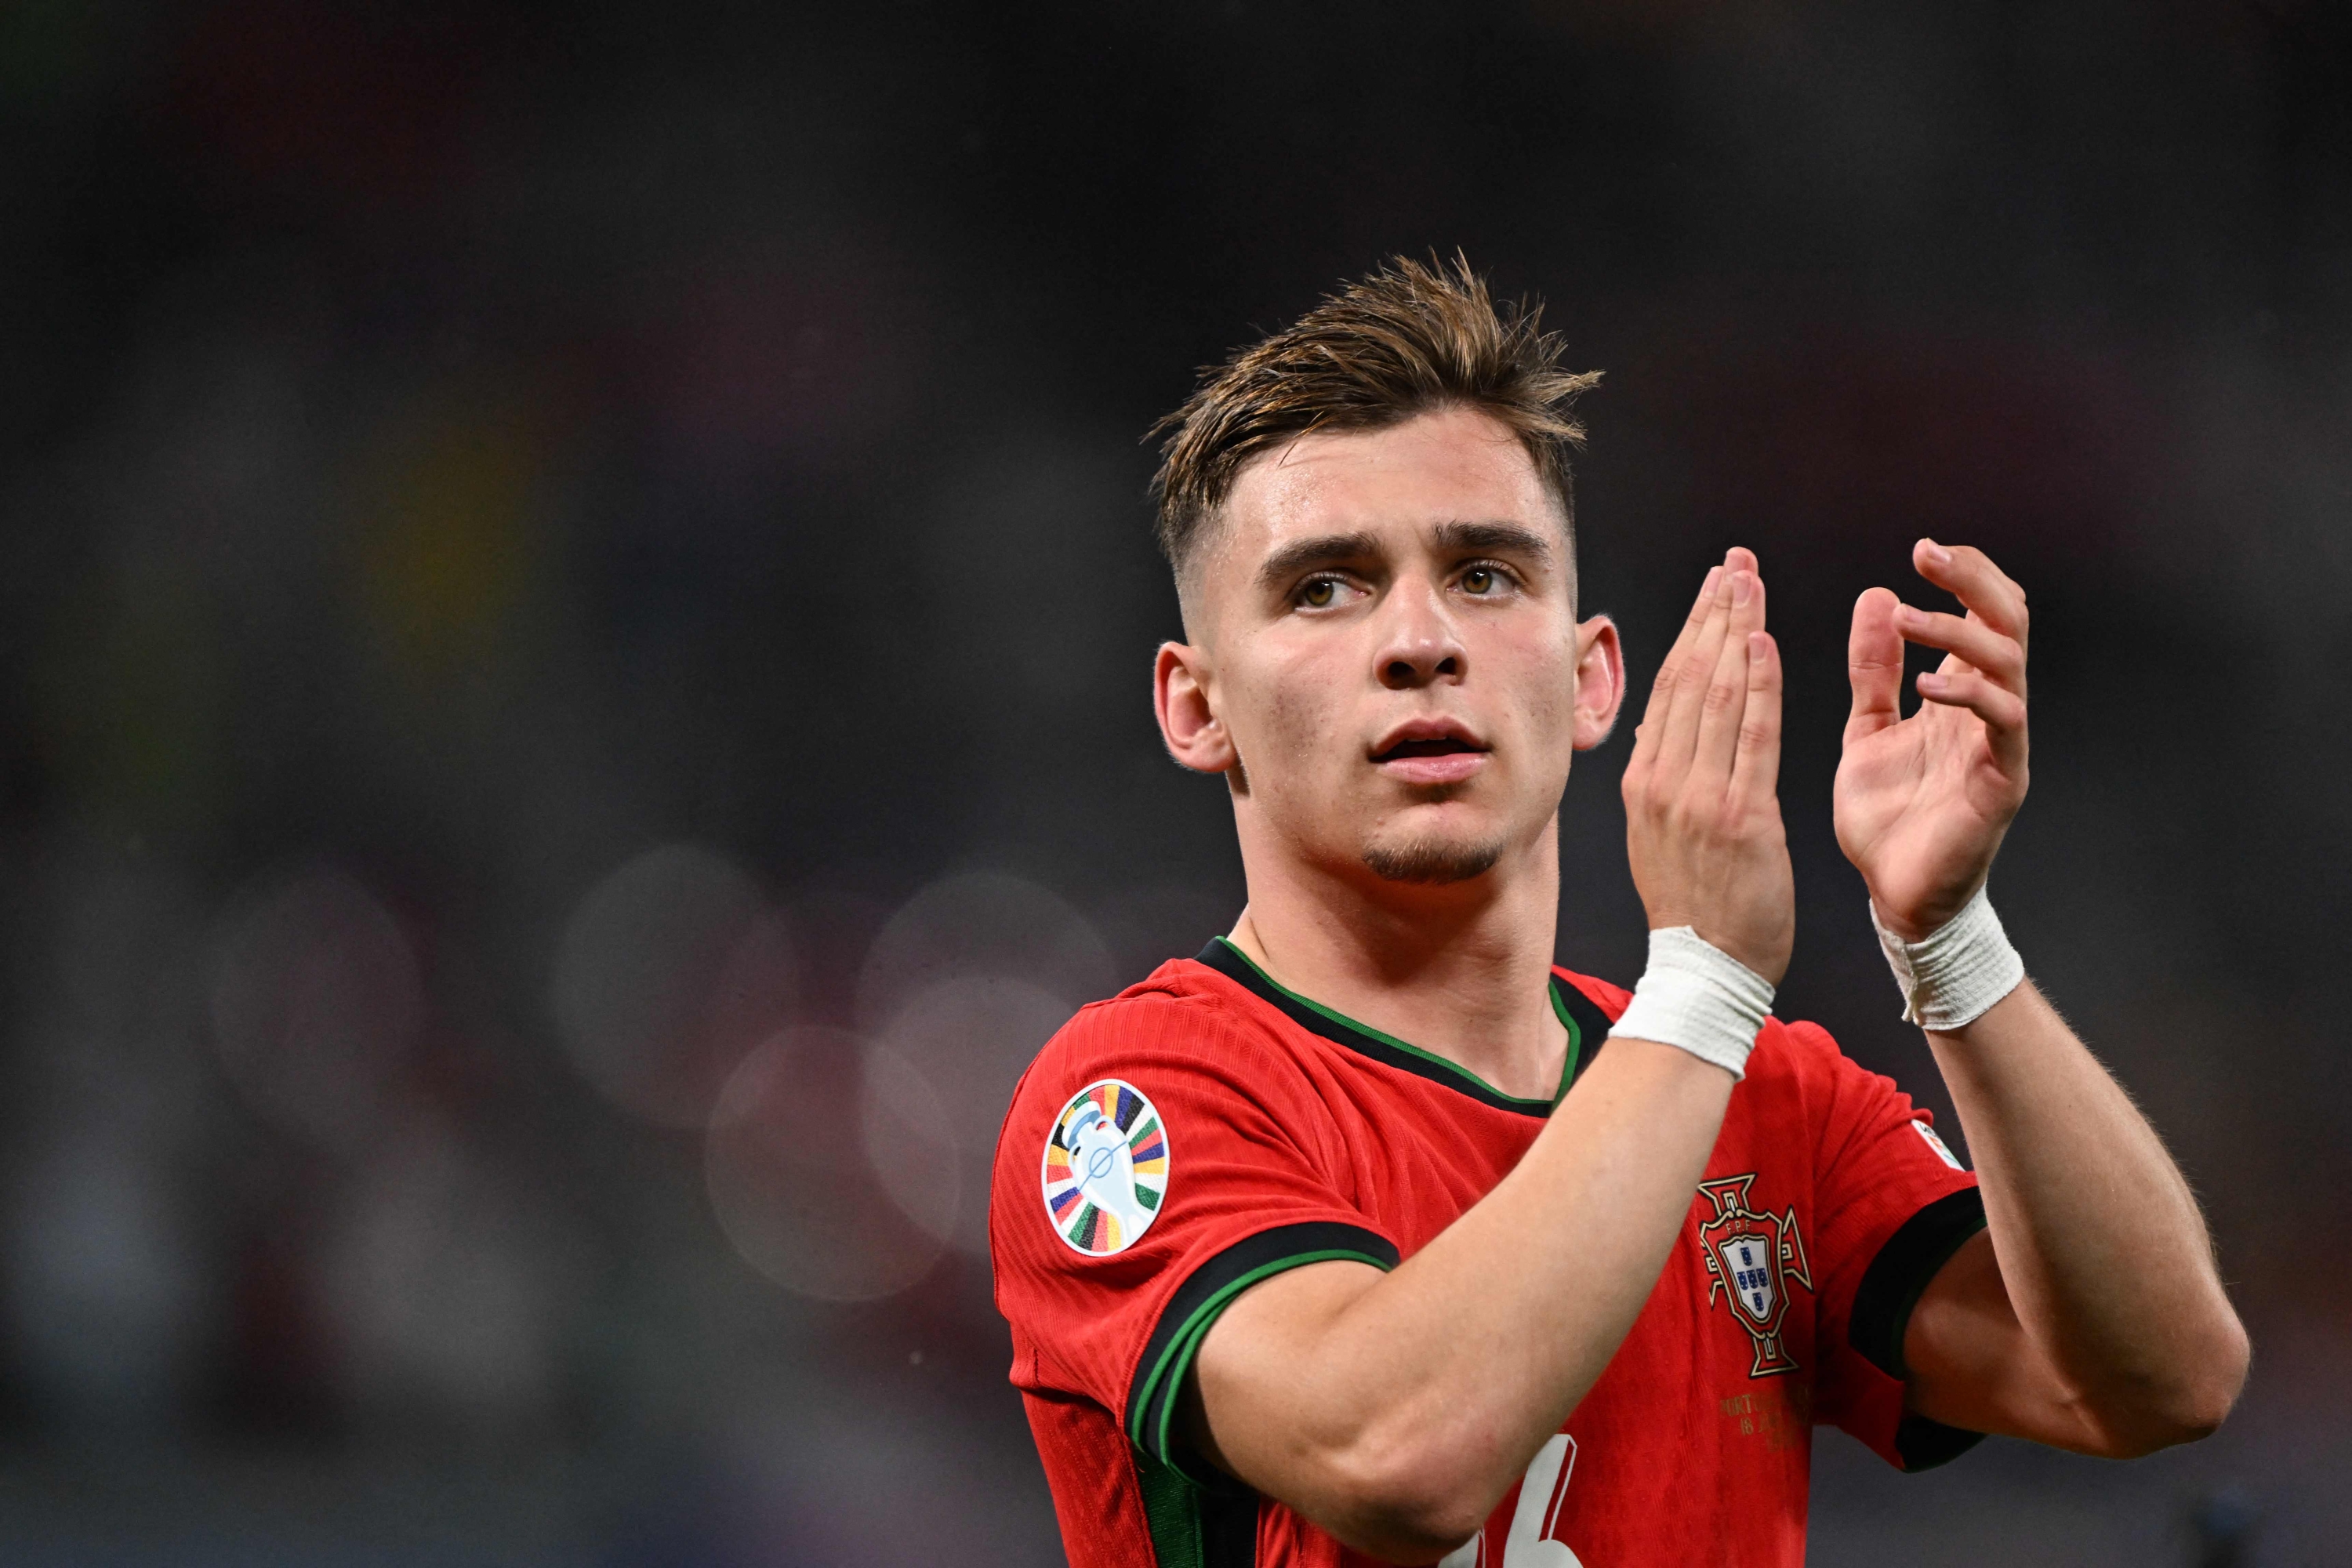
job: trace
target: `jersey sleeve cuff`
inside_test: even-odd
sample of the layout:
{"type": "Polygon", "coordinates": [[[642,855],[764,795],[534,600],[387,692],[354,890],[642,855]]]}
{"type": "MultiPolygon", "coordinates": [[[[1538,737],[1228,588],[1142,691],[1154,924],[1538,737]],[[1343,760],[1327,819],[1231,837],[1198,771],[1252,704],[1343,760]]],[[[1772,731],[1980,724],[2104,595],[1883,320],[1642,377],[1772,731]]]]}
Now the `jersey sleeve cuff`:
{"type": "Polygon", "coordinates": [[[1951,1426],[1914,1413],[1903,1415],[1895,1436],[1895,1450],[1904,1474],[1914,1474],[1948,1463],[1983,1441],[1985,1434],[1951,1426]]]}
{"type": "MultiPolygon", "coordinates": [[[[1856,1289],[1848,1327],[1852,1349],[1892,1378],[1907,1381],[1902,1349],[1910,1319],[1919,1299],[1938,1271],[1987,1222],[1980,1189],[1970,1185],[1924,1205],[1881,1247],[1856,1289]]],[[[1916,1414],[1904,1415],[1893,1439],[1895,1455],[1906,1473],[1914,1473],[1949,1462],[1982,1440],[1983,1434],[1949,1426],[1916,1414]]]]}
{"type": "Polygon", "coordinates": [[[1236,1241],[1193,1269],[1169,1299],[1139,1360],[1128,1398],[1127,1428],[1131,1442],[1139,1449],[1197,1482],[1213,1485],[1217,1478],[1202,1475],[1173,1428],[1179,1394],[1202,1339],[1225,1309],[1245,1289],[1286,1269],[1317,1262],[1349,1259],[1389,1271],[1401,1260],[1396,1245],[1371,1229],[1338,1221],[1313,1221],[1275,1226],[1236,1241]]]}

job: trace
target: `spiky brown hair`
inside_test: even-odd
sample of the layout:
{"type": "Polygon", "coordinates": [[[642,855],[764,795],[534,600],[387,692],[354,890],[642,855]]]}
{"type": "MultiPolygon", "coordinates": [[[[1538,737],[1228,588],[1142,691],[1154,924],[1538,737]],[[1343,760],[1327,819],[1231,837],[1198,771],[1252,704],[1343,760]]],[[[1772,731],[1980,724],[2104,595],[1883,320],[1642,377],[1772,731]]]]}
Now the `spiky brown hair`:
{"type": "Polygon", "coordinates": [[[1598,382],[1601,374],[1561,370],[1562,339],[1540,330],[1541,303],[1517,300],[1497,311],[1486,283],[1458,251],[1450,266],[1433,256],[1427,264],[1400,256],[1325,299],[1294,324],[1235,353],[1222,365],[1204,367],[1197,391],[1150,432],[1164,437],[1154,486],[1160,545],[1181,578],[1207,523],[1227,498],[1240,468],[1255,455],[1313,430],[1376,430],[1431,411],[1463,405],[1487,413],[1517,434],[1572,529],[1571,449],[1581,445],[1584,430],[1570,414],[1575,398],[1598,382]]]}

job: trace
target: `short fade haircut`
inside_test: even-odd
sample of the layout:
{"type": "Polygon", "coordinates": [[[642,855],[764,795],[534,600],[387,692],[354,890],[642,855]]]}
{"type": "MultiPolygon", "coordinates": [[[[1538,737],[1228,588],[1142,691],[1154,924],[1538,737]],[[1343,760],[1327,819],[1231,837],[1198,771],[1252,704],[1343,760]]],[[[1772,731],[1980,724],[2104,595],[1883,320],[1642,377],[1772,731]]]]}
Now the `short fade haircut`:
{"type": "Polygon", "coordinates": [[[1450,265],[1397,256],[1362,279],[1328,296],[1296,323],[1202,371],[1199,388],[1146,437],[1165,435],[1153,489],[1160,545],[1180,578],[1243,467],[1255,455],[1314,431],[1370,431],[1426,413],[1465,406],[1487,414],[1517,434],[1574,538],[1570,454],[1585,434],[1570,412],[1575,398],[1599,382],[1601,374],[1561,370],[1562,338],[1540,331],[1541,302],[1515,300],[1498,313],[1486,283],[1459,251],[1450,265]]]}

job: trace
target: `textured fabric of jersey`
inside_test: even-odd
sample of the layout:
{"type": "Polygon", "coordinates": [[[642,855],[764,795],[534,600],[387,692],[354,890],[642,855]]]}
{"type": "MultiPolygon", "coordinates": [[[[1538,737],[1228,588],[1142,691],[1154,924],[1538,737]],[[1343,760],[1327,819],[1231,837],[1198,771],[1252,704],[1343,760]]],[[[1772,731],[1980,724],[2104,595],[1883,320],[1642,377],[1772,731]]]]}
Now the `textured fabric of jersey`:
{"type": "MultiPolygon", "coordinates": [[[[997,1151],[990,1215],[997,1301],[1012,1328],[1013,1363],[1074,1568],[1211,1568],[1368,1562],[1276,1501],[1261,1499],[1189,1454],[1175,1416],[1177,1391],[1204,1333],[1236,1294],[1282,1268],[1335,1258],[1394,1268],[1491,1190],[1528,1150],[1555,1102],[1513,1100],[1445,1062],[1282,990],[1222,941],[1076,1016],[1044,1048],[1016,1091],[997,1151]],[[1114,1126],[1136,1145],[1135,1201],[1081,1205],[1068,1173],[1080,1125],[1098,1172],[1114,1126]]],[[[1817,1026],[1767,1023],[1661,1279],[1610,1367],[1452,1568],[1599,1568],[1706,1563],[1799,1568],[1803,1560],[1811,1426],[1835,1424],[1905,1469],[1942,1462],[1977,1438],[1904,1414],[1900,1346],[1912,1305],[1932,1275],[1984,1221],[1976,1186],[1891,1081],[1855,1067],[1817,1026]]],[[[1561,1094],[1573,1094],[1629,993],[1559,970],[1552,997],[1572,1041],[1561,1094]]]]}

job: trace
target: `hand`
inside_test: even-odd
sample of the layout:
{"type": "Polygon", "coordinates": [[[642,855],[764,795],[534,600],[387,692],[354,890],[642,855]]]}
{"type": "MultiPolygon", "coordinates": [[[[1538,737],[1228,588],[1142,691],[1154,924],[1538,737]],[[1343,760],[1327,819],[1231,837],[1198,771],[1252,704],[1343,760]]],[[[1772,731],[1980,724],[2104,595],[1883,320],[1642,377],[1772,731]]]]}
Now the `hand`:
{"type": "Polygon", "coordinates": [[[1794,938],[1793,879],[1778,798],[1782,678],[1776,645],[1766,631],[1764,590],[1752,552],[1736,547],[1710,572],[1685,625],[1661,668],[1623,778],[1630,866],[1653,930],[1685,925],[1777,986],[1786,969],[1794,938]]]}
{"type": "Polygon", "coordinates": [[[1958,597],[1966,617],[1912,609],[1885,587],[1870,588],[1855,605],[1848,655],[1853,702],[1834,787],[1834,826],[1840,847],[1864,876],[1880,921],[1906,941],[1918,941],[1957,913],[1983,884],[2001,839],[2028,791],[2025,594],[1979,551],[1922,540],[1914,548],[1914,565],[1925,579],[1958,597]],[[1948,654],[1937,670],[1916,680],[1922,706],[1910,719],[1898,718],[1904,642],[1943,649],[1948,654]]]}

